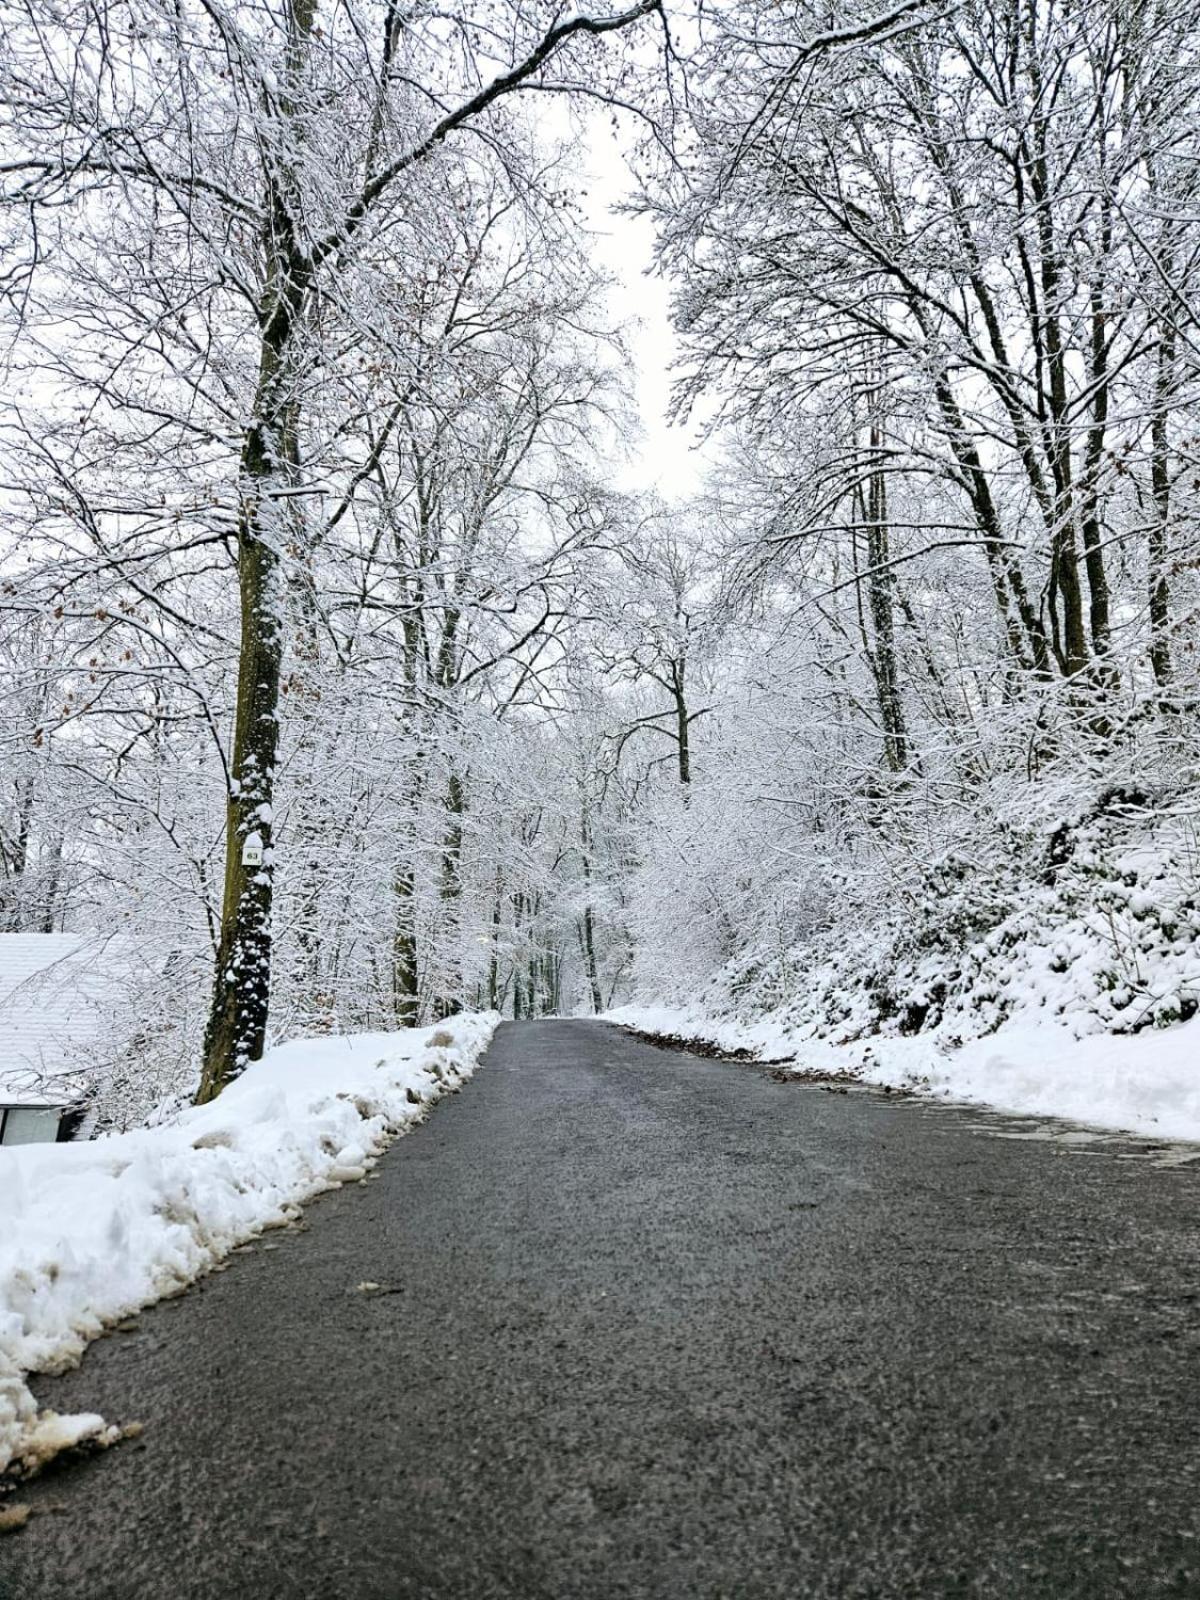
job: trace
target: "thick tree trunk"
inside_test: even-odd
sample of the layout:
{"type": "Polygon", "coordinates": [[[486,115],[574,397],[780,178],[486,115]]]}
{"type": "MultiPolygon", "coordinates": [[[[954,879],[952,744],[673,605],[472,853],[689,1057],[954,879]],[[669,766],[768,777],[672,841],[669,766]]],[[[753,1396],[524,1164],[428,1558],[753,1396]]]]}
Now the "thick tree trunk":
{"type": "Polygon", "coordinates": [[[213,998],[205,1039],[198,1103],[210,1101],[264,1051],[269,1006],[273,885],[273,809],[285,601],[280,559],[289,514],[287,500],[277,492],[294,481],[298,460],[298,410],[289,388],[288,353],[308,282],[306,264],[293,247],[279,243],[290,238],[290,223],[280,202],[268,242],[267,306],[254,422],[246,435],[241,458],[238,569],[241,606],[241,637],[233,748],[226,818],[226,871],[213,998]]]}
{"type": "Polygon", "coordinates": [[[561,953],[556,949],[547,949],[543,957],[543,989],[544,1001],[542,1009],[542,1015],[557,1015],[561,1009],[561,984],[562,968],[561,953]]]}
{"type": "MultiPolygon", "coordinates": [[[[251,423],[244,438],[239,469],[238,572],[241,607],[241,636],[234,736],[226,821],[226,870],[213,999],[205,1039],[198,1103],[210,1101],[264,1051],[269,1007],[273,884],[273,808],[285,602],[281,557],[290,528],[290,499],[278,492],[295,486],[299,449],[299,402],[293,390],[293,342],[301,324],[312,279],[312,263],[296,234],[298,198],[288,164],[288,144],[303,137],[294,106],[286,91],[278,104],[280,165],[268,165],[259,373],[251,423]]],[[[288,85],[298,82],[314,19],[314,0],[289,0],[283,77],[288,85]]]]}
{"type": "MultiPolygon", "coordinates": [[[[206,1036],[199,1103],[211,1100],[253,1060],[261,1056],[264,1047],[269,1004],[273,878],[273,795],[278,736],[278,698],[282,655],[281,594],[277,553],[261,534],[258,502],[249,499],[243,517],[239,549],[242,636],[230,792],[227,803],[225,884],[214,994],[206,1036]]],[[[248,483],[263,482],[271,474],[258,428],[245,452],[248,483]]]]}

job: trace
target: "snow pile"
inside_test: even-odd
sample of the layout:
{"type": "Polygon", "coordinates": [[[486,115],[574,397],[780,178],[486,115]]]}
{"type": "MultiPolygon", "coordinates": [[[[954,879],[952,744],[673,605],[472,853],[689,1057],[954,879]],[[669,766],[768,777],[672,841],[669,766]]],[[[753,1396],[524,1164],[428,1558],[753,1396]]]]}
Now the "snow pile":
{"type": "Polygon", "coordinates": [[[1028,1114],[1062,1117],[1095,1126],[1163,1137],[1200,1140],[1200,1017],[1176,1026],[1131,1034],[1093,1034],[1079,1037],[1059,1021],[1026,1017],[1006,1023],[991,1035],[953,1044],[933,1034],[904,1037],[878,1036],[836,1043],[828,1039],[801,1038],[776,1016],[741,1023],[730,1017],[711,1017],[701,1009],[630,1005],[607,1013],[607,1020],[650,1034],[711,1045],[728,1052],[748,1051],[761,1060],[787,1063],[796,1074],[818,1077],[848,1074],[865,1082],[905,1089],[923,1095],[1028,1114]]]}
{"type": "Polygon", "coordinates": [[[186,1109],[171,1125],[136,1130],[87,1143],[0,1148],[0,1468],[30,1469],[55,1451],[83,1441],[110,1442],[102,1418],[39,1416],[22,1374],[71,1366],[103,1328],[191,1282],[243,1241],[292,1219],[303,1201],[326,1189],[363,1178],[389,1139],[423,1119],[429,1106],[471,1075],[499,1020],[494,1014],[459,1015],[437,1028],[295,1041],[270,1051],[209,1106],[186,1109]]]}

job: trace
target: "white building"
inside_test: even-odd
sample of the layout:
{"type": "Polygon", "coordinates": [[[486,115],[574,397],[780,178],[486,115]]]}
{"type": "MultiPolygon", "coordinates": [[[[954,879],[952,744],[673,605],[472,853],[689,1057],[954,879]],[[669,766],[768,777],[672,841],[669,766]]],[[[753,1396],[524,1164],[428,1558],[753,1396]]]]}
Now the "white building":
{"type": "Polygon", "coordinates": [[[0,934],[0,1145],[69,1139],[78,1128],[86,1111],[88,1080],[101,1055],[107,1054],[109,1028],[128,970],[128,947],[92,936],[70,934],[0,934]]]}

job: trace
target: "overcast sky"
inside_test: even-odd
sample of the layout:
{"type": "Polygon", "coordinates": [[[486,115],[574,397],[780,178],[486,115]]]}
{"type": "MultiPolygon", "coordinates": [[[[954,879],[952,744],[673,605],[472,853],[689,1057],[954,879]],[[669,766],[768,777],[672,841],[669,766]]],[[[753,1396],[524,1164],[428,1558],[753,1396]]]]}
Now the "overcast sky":
{"type": "Polygon", "coordinates": [[[703,462],[693,449],[694,430],[669,425],[666,419],[671,379],[670,366],[677,350],[669,319],[669,285],[653,273],[653,227],[649,219],[617,215],[612,208],[628,196],[631,182],[619,143],[612,138],[607,118],[592,119],[583,147],[588,176],[583,204],[588,225],[596,237],[596,257],[617,281],[610,302],[617,321],[636,325],[629,340],[636,359],[635,392],[644,434],[636,461],[621,478],[622,488],[655,487],[667,499],[685,498],[699,488],[703,462]]]}

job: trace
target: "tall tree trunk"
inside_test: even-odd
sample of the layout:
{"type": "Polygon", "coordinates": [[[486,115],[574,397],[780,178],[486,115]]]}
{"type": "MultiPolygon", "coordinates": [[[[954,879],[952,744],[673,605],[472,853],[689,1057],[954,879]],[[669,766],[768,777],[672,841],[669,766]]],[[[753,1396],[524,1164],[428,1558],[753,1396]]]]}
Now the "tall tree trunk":
{"type": "MultiPolygon", "coordinates": [[[[1041,341],[1045,351],[1048,386],[1039,397],[1044,409],[1043,423],[1054,488],[1049,595],[1060,666],[1064,676],[1072,677],[1086,666],[1089,654],[1084,622],[1075,519],[1076,514],[1071,457],[1071,419],[1067,383],[1067,357],[1060,318],[1064,275],[1058,254],[1053,209],[1055,194],[1047,148],[1046,119],[1037,116],[1030,122],[1030,148],[1024,154],[1034,205],[1041,298],[1041,341]]],[[[1045,93],[1038,52],[1036,0],[1027,0],[1025,29],[1028,46],[1028,71],[1035,100],[1040,104],[1045,93]]]]}
{"type": "MultiPolygon", "coordinates": [[[[213,997],[205,1038],[198,1104],[211,1100],[264,1051],[269,1008],[272,936],[274,793],[285,596],[280,563],[290,521],[288,491],[297,480],[299,415],[290,356],[311,282],[311,264],[296,236],[293,209],[298,205],[285,164],[269,171],[260,365],[252,419],[243,441],[239,470],[238,573],[241,608],[241,635],[233,747],[226,815],[226,870],[213,997]]],[[[291,0],[286,74],[295,79],[313,22],[313,0],[291,0]]],[[[280,102],[281,138],[296,137],[293,106],[285,95],[280,102]]]]}
{"type": "Polygon", "coordinates": [[[587,982],[594,1014],[599,1014],[604,1008],[602,992],[599,980],[599,973],[595,947],[595,926],[593,909],[590,904],[584,907],[581,930],[581,945],[587,982]]]}
{"type": "Polygon", "coordinates": [[[1101,237],[1102,258],[1091,291],[1091,339],[1089,384],[1092,390],[1091,421],[1086,435],[1081,491],[1081,529],[1089,596],[1089,625],[1093,652],[1102,657],[1108,653],[1110,634],[1110,599],[1103,553],[1101,520],[1100,479],[1109,412],[1108,314],[1106,308],[1107,287],[1103,275],[1103,263],[1113,243],[1110,204],[1106,196],[1101,237]]]}
{"type": "Polygon", "coordinates": [[[523,892],[518,892],[514,897],[514,943],[513,966],[513,1019],[519,1021],[526,1017],[525,964],[522,946],[522,928],[525,912],[526,898],[523,892]]]}
{"type": "Polygon", "coordinates": [[[1176,331],[1168,310],[1161,325],[1154,403],[1151,419],[1151,480],[1153,511],[1148,534],[1148,592],[1150,636],[1149,657],[1156,684],[1161,688],[1169,686],[1173,675],[1170,639],[1169,592],[1168,574],[1171,488],[1168,423],[1175,386],[1176,348],[1176,331]]]}
{"type": "Polygon", "coordinates": [[[415,888],[413,863],[410,859],[401,863],[396,872],[393,887],[395,907],[395,929],[393,939],[393,1005],[396,1021],[402,1027],[416,1026],[419,1020],[418,935],[416,921],[415,888]]]}
{"type": "Polygon", "coordinates": [[[676,736],[678,759],[678,776],[685,802],[688,796],[691,779],[690,762],[690,744],[689,731],[691,719],[688,712],[686,677],[686,657],[682,656],[670,661],[671,684],[676,722],[676,736]]]}
{"type": "Polygon", "coordinates": [[[604,1009],[595,948],[595,920],[591,897],[592,876],[591,861],[592,834],[588,809],[585,804],[581,818],[581,853],[582,869],[585,885],[585,903],[581,921],[581,950],[594,1014],[598,1014],[604,1009]]]}
{"type": "Polygon", "coordinates": [[[49,851],[50,865],[45,877],[45,883],[39,908],[39,931],[47,934],[54,933],[62,874],[62,854],[64,841],[62,833],[56,833],[51,840],[49,851]]]}
{"type": "Polygon", "coordinates": [[[499,944],[502,927],[503,907],[503,879],[501,871],[497,869],[492,917],[491,942],[488,975],[488,1008],[494,1011],[499,1011],[501,996],[499,977],[499,944]]]}
{"type": "Polygon", "coordinates": [[[896,660],[893,600],[893,575],[889,566],[889,538],[886,477],[879,463],[882,446],[882,432],[877,422],[871,424],[870,441],[873,465],[870,476],[867,510],[868,589],[874,639],[872,662],[884,739],[884,761],[889,770],[900,773],[908,766],[908,742],[900,695],[896,660]]]}
{"type": "MultiPolygon", "coordinates": [[[[239,534],[239,569],[242,631],[231,782],[226,815],[226,873],[214,995],[205,1041],[199,1103],[209,1101],[264,1051],[269,1006],[273,880],[273,796],[278,737],[278,702],[282,649],[278,557],[272,541],[263,537],[260,507],[248,485],[239,534]]],[[[254,429],[243,460],[248,484],[267,484],[274,471],[260,428],[254,429]]]]}
{"type": "Polygon", "coordinates": [[[23,931],[25,919],[29,912],[26,902],[28,885],[27,880],[33,821],[34,799],[34,780],[31,776],[17,783],[17,817],[16,828],[10,844],[4,846],[5,883],[3,895],[0,899],[0,930],[14,932],[23,931]]]}
{"type": "Polygon", "coordinates": [[[332,1032],[338,1024],[335,997],[327,980],[328,954],[323,947],[322,911],[331,893],[321,849],[325,826],[324,805],[315,777],[321,751],[320,712],[323,701],[321,682],[322,663],[314,584],[310,571],[291,586],[300,619],[294,645],[296,668],[292,675],[289,698],[300,732],[293,757],[294,789],[289,813],[292,855],[302,866],[289,910],[294,946],[290,986],[292,996],[296,998],[303,1028],[321,1033],[332,1032]]]}
{"type": "Polygon", "coordinates": [[[448,1017],[463,1009],[463,990],[459,936],[461,886],[461,866],[465,793],[461,777],[456,769],[451,769],[447,786],[446,807],[449,819],[443,847],[440,895],[444,928],[448,936],[451,966],[443,975],[441,991],[432,1002],[433,1013],[438,1020],[448,1017]]]}

